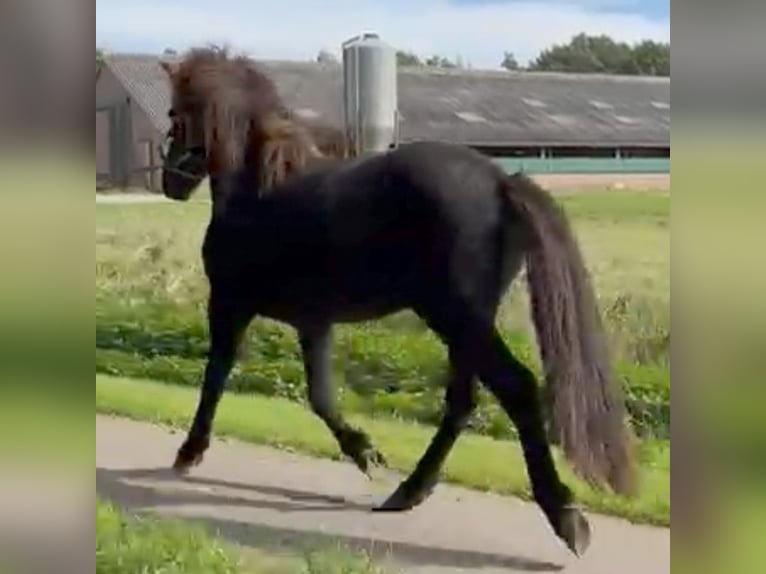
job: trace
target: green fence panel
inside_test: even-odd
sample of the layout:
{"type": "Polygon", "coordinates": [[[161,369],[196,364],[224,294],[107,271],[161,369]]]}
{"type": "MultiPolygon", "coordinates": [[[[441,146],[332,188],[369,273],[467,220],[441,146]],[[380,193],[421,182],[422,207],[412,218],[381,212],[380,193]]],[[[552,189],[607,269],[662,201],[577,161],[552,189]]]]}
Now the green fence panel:
{"type": "Polygon", "coordinates": [[[558,173],[577,174],[626,173],[670,173],[670,158],[531,158],[494,158],[496,162],[500,164],[503,169],[510,173],[521,171],[530,174],[554,174],[558,173]]]}

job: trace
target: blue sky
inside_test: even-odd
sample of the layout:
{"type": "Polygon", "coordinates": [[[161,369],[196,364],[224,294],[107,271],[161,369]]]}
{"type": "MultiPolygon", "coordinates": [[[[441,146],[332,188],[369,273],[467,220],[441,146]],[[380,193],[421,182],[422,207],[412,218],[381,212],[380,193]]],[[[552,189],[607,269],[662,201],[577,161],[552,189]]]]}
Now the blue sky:
{"type": "Polygon", "coordinates": [[[113,51],[160,52],[167,47],[181,50],[197,44],[223,43],[262,59],[312,59],[321,48],[339,54],[340,42],[361,32],[374,31],[397,48],[414,51],[425,56],[438,54],[452,58],[460,57],[475,68],[497,68],[505,50],[513,51],[523,63],[551,44],[566,41],[580,31],[611,36],[628,42],[650,39],[668,41],[670,37],[669,0],[132,0],[97,0],[96,44],[113,51]]]}
{"type": "MultiPolygon", "coordinates": [[[[569,4],[589,8],[594,11],[607,12],[613,12],[634,13],[642,15],[648,18],[665,19],[669,20],[670,14],[670,0],[563,0],[560,4],[569,4]]],[[[498,0],[453,0],[455,4],[473,5],[490,4],[497,4],[498,0]]],[[[501,0],[499,3],[509,4],[520,3],[518,0],[501,0]]],[[[546,3],[546,0],[535,0],[541,4],[546,3]]],[[[547,2],[551,4],[554,2],[547,2]]]]}

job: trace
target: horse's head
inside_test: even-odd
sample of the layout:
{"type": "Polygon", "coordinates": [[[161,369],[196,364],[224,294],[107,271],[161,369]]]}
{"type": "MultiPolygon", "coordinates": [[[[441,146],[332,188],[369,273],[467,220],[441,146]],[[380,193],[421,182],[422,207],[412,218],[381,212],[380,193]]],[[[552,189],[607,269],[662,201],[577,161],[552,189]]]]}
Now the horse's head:
{"type": "MultiPolygon", "coordinates": [[[[348,156],[348,149],[341,131],[325,126],[309,126],[297,121],[283,104],[273,82],[250,59],[243,56],[230,56],[224,48],[194,48],[179,61],[161,63],[170,80],[172,104],[169,113],[172,122],[163,154],[163,190],[166,196],[178,200],[187,200],[206,176],[240,173],[245,168],[255,191],[262,192],[300,171],[314,158],[329,156],[340,159],[348,156]]],[[[214,202],[218,190],[212,189],[214,202]]]]}
{"type": "Polygon", "coordinates": [[[207,175],[230,174],[252,166],[254,160],[262,155],[269,119],[284,114],[285,110],[272,81],[247,58],[230,56],[225,49],[211,48],[196,48],[191,50],[179,61],[161,63],[168,76],[171,89],[170,128],[163,152],[163,190],[166,196],[179,200],[187,199],[207,175]]]}
{"type": "Polygon", "coordinates": [[[167,134],[162,150],[162,185],[163,193],[169,198],[180,201],[186,201],[208,174],[207,160],[204,146],[187,142],[186,135],[187,129],[184,123],[171,111],[170,117],[172,124],[167,134]]]}

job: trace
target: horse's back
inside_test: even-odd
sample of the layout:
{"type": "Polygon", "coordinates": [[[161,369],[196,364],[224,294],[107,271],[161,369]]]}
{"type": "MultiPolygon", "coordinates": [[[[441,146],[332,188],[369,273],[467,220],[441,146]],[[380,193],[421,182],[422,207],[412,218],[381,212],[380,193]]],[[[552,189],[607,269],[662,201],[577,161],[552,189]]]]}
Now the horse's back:
{"type": "Polygon", "coordinates": [[[489,250],[500,234],[512,233],[507,224],[509,220],[508,203],[503,196],[502,185],[506,176],[496,164],[480,153],[464,146],[440,142],[413,142],[381,154],[377,154],[346,163],[327,174],[322,184],[314,192],[321,204],[329,240],[334,249],[351,250],[352,246],[364,246],[374,256],[374,249],[384,250],[387,256],[395,253],[400,266],[423,266],[444,264],[447,258],[464,244],[467,258],[481,253],[468,253],[471,249],[489,250]]]}
{"type": "Polygon", "coordinates": [[[258,292],[265,306],[278,315],[324,313],[337,319],[369,317],[412,305],[445,292],[445,281],[490,303],[496,298],[500,266],[496,249],[503,227],[497,172],[490,161],[473,150],[455,145],[423,142],[404,145],[392,151],[351,160],[298,177],[259,200],[240,205],[239,216],[251,220],[230,236],[228,260],[248,261],[247,269],[233,265],[248,277],[237,282],[242,288],[258,292]]]}

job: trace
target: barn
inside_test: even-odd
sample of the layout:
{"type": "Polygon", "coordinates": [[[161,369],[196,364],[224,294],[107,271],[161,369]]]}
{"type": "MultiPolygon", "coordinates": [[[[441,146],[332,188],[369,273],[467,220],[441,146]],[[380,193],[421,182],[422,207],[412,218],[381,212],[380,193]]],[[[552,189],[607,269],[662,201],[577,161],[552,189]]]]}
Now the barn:
{"type": "MultiPolygon", "coordinates": [[[[530,173],[670,173],[670,78],[417,68],[400,68],[398,72],[399,141],[440,140],[469,145],[495,158],[508,170],[522,169],[530,173]]],[[[142,188],[156,191],[160,189],[158,148],[169,125],[167,115],[170,103],[169,86],[158,55],[132,54],[107,54],[96,77],[97,188],[142,188]]],[[[339,63],[266,61],[261,64],[276,83],[287,105],[306,119],[343,127],[342,67],[339,63]]]]}

